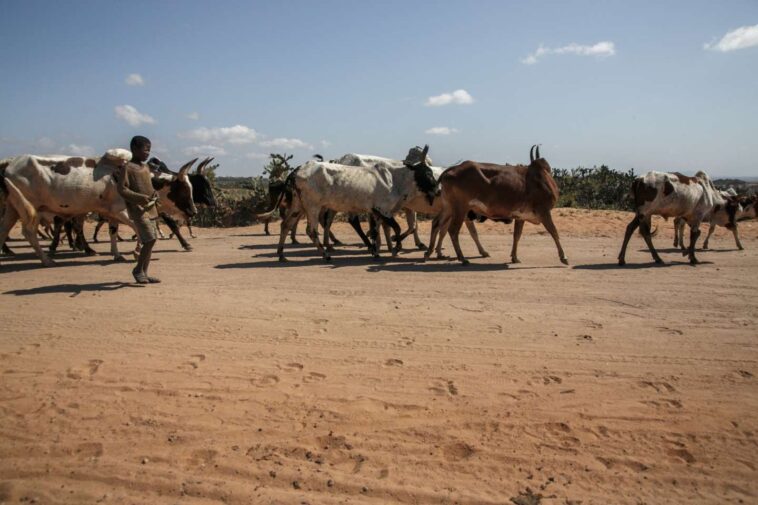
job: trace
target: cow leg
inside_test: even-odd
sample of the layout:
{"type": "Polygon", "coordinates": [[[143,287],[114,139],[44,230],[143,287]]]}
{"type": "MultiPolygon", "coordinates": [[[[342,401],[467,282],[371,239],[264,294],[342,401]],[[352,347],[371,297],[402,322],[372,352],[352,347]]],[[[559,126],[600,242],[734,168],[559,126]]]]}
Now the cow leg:
{"type": "Polygon", "coordinates": [[[119,253],[117,245],[118,239],[118,223],[110,222],[108,227],[111,249],[111,254],[113,255],[114,261],[119,262],[126,262],[125,258],[119,253]]]}
{"type": "Polygon", "coordinates": [[[351,214],[348,218],[348,221],[355,231],[365,246],[370,249],[372,248],[372,243],[367,235],[363,231],[361,227],[360,222],[359,216],[355,214],[351,214]]]}
{"type": "Polygon", "coordinates": [[[266,220],[264,223],[264,233],[267,237],[268,236],[270,235],[269,226],[269,220],[266,220]]]}
{"type": "Polygon", "coordinates": [[[4,213],[0,222],[0,249],[2,249],[3,253],[7,255],[15,255],[8,247],[6,243],[7,238],[10,231],[18,220],[19,216],[18,212],[9,204],[7,204],[4,213]]]}
{"type": "Polygon", "coordinates": [[[679,227],[681,220],[681,218],[675,218],[673,225],[674,225],[674,236],[673,247],[675,248],[679,247],[679,227]]]}
{"type": "Polygon", "coordinates": [[[739,238],[738,231],[738,227],[736,222],[735,222],[732,229],[732,232],[734,236],[736,245],[739,250],[744,250],[744,248],[741,243],[739,238]]]}
{"type": "Polygon", "coordinates": [[[22,230],[23,235],[32,246],[35,251],[45,267],[55,266],[55,262],[51,260],[43,250],[40,245],[37,235],[37,228],[38,224],[36,218],[30,223],[23,223],[22,230]]]}
{"type": "MultiPolygon", "coordinates": [[[[166,239],[165,235],[162,231],[159,225],[159,223],[156,219],[155,223],[157,232],[160,239],[166,239]]],[[[169,237],[169,239],[174,237],[172,232],[169,237]]],[[[177,230],[180,226],[177,221],[177,230]]]]}
{"type": "Polygon", "coordinates": [[[71,225],[76,235],[75,242],[82,251],[88,256],[93,256],[98,255],[96,251],[90,247],[85,238],[83,229],[84,221],[84,217],[77,217],[71,220],[71,225]]]}
{"type": "Polygon", "coordinates": [[[556,245],[561,263],[568,265],[569,263],[567,257],[566,257],[561,245],[557,229],[554,224],[550,211],[548,209],[541,217],[542,224],[552,237],[556,245]]]}
{"type": "MultiPolygon", "coordinates": [[[[703,245],[703,249],[705,250],[709,249],[709,241],[716,228],[716,224],[712,222],[709,225],[709,230],[703,245]]],[[[733,231],[736,240],[738,244],[738,249],[742,249],[737,238],[736,231],[736,224],[733,231]]],[[[684,249],[684,245],[682,242],[682,249],[684,249]]]]}
{"type": "Polygon", "coordinates": [[[466,218],[464,222],[467,228],[469,233],[476,245],[478,250],[481,257],[485,258],[490,256],[488,252],[484,249],[479,239],[477,231],[475,225],[471,220],[466,218]]]}
{"type": "Polygon", "coordinates": [[[426,250],[427,246],[422,242],[420,238],[418,229],[417,216],[415,211],[411,210],[406,210],[405,212],[407,221],[409,228],[413,230],[414,242],[418,250],[426,250]]]}
{"type": "Polygon", "coordinates": [[[319,221],[324,231],[323,246],[327,251],[332,252],[334,247],[330,244],[329,239],[331,234],[330,230],[331,224],[336,213],[334,213],[327,209],[323,209],[319,214],[319,221]]]}
{"type": "MultiPolygon", "coordinates": [[[[57,248],[60,242],[61,229],[63,225],[63,219],[57,216],[53,218],[54,220],[52,235],[52,239],[51,243],[49,247],[49,255],[54,256],[57,252],[57,248]]],[[[73,244],[69,243],[70,246],[73,250],[73,244]]]]}
{"type": "Polygon", "coordinates": [[[181,233],[178,225],[176,221],[171,217],[166,214],[161,214],[161,217],[174,234],[178,240],[185,251],[192,251],[192,247],[184,238],[181,233]]]}
{"type": "Polygon", "coordinates": [[[639,226],[644,239],[654,260],[658,264],[663,264],[663,261],[658,254],[653,244],[652,239],[651,230],[650,215],[640,220],[639,226]]]}
{"type": "Polygon", "coordinates": [[[517,256],[517,251],[518,243],[522,234],[524,223],[523,219],[516,219],[514,224],[513,237],[513,241],[511,255],[511,259],[512,263],[521,263],[517,256]]]}
{"type": "Polygon", "coordinates": [[[469,261],[463,256],[459,241],[459,235],[461,227],[465,219],[466,213],[465,211],[463,212],[455,212],[453,215],[449,225],[448,231],[458,260],[460,261],[462,265],[468,265],[469,261]]]}
{"type": "Polygon", "coordinates": [[[378,227],[379,218],[374,211],[369,214],[369,233],[368,237],[370,241],[368,249],[373,258],[380,259],[381,238],[378,227]]]}
{"type": "Polygon", "coordinates": [[[695,265],[699,263],[699,262],[695,256],[695,250],[696,242],[699,237],[701,233],[700,229],[700,224],[699,222],[693,225],[690,225],[690,242],[688,254],[691,265],[695,265]]]}
{"type": "Polygon", "coordinates": [[[325,250],[320,241],[318,236],[318,232],[320,208],[306,208],[305,210],[307,221],[307,225],[306,230],[308,235],[325,261],[330,261],[331,257],[326,249],[325,250]]]}
{"type": "MultiPolygon", "coordinates": [[[[388,250],[394,257],[397,253],[393,248],[392,244],[393,240],[390,231],[390,226],[387,222],[383,216],[380,216],[381,227],[382,227],[388,250]]],[[[402,248],[402,239],[400,236],[400,229],[398,224],[398,228],[395,232],[395,238],[396,246],[398,251],[402,248]]],[[[391,219],[395,222],[394,218],[391,219]]]]}
{"type": "Polygon", "coordinates": [[[193,232],[192,227],[188,219],[187,223],[187,227],[191,238],[197,238],[195,234],[193,232]]]}
{"type": "Polygon", "coordinates": [[[302,216],[298,214],[297,220],[295,221],[290,233],[290,240],[292,244],[299,244],[299,242],[296,238],[297,231],[297,227],[302,216]]]}
{"type": "Polygon", "coordinates": [[[284,243],[288,234],[290,230],[295,228],[300,217],[300,213],[296,211],[290,211],[282,220],[280,226],[280,236],[277,248],[278,261],[283,262],[287,261],[283,254],[284,243]]]}
{"type": "Polygon", "coordinates": [[[427,250],[424,254],[424,261],[428,260],[432,253],[435,248],[436,243],[437,254],[438,260],[441,256],[441,237],[438,243],[437,240],[441,226],[442,216],[442,212],[433,218],[432,222],[432,226],[430,236],[430,243],[427,250]]]}
{"type": "Polygon", "coordinates": [[[625,256],[628,243],[632,235],[637,228],[640,224],[641,217],[639,214],[635,214],[635,216],[632,221],[628,224],[625,235],[620,252],[618,258],[618,264],[621,266],[625,265],[625,256]]]}
{"type": "Polygon", "coordinates": [[[99,218],[94,230],[93,239],[92,239],[94,243],[98,243],[98,236],[99,232],[102,227],[107,221],[107,220],[102,218],[99,218]]]}

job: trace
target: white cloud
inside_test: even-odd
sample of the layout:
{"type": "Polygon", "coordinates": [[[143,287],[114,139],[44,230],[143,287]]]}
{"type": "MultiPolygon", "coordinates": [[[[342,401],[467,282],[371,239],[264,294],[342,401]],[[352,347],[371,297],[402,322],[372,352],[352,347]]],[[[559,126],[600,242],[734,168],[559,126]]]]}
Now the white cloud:
{"type": "Polygon", "coordinates": [[[268,159],[270,155],[266,154],[259,153],[253,152],[251,152],[244,155],[245,158],[255,160],[264,159],[268,159]]]}
{"type": "Polygon", "coordinates": [[[457,133],[459,130],[455,128],[445,127],[433,127],[426,130],[425,133],[433,135],[449,135],[453,133],[457,133]]]}
{"type": "Polygon", "coordinates": [[[145,83],[143,78],[139,73],[133,73],[128,75],[125,79],[125,83],[130,86],[144,86],[145,83]]]}
{"type": "Polygon", "coordinates": [[[704,49],[723,52],[727,52],[750,47],[758,46],[758,24],[751,26],[744,26],[731,31],[727,33],[716,43],[713,42],[704,44],[704,49]]]}
{"type": "Polygon", "coordinates": [[[297,148],[308,149],[312,150],[313,146],[299,139],[293,138],[290,139],[286,138],[276,138],[274,139],[260,142],[260,145],[264,147],[273,147],[287,149],[293,149],[297,148]]]}
{"type": "Polygon", "coordinates": [[[49,151],[53,149],[57,144],[51,139],[47,137],[41,137],[33,141],[32,145],[36,148],[38,148],[45,151],[49,151]]]}
{"type": "Polygon", "coordinates": [[[201,145],[197,146],[190,146],[183,149],[183,154],[190,156],[200,155],[207,156],[205,155],[216,156],[222,156],[227,154],[226,150],[222,147],[211,145],[201,145]]]}
{"type": "Polygon", "coordinates": [[[95,150],[93,147],[85,145],[70,144],[63,148],[64,154],[69,154],[75,156],[95,156],[95,150]]]}
{"type": "Polygon", "coordinates": [[[196,112],[192,112],[186,115],[187,120],[188,119],[193,120],[199,120],[199,114],[196,112]]]}
{"type": "Polygon", "coordinates": [[[332,144],[332,143],[326,140],[322,140],[318,143],[322,146],[320,147],[326,148],[330,147],[332,144]]]}
{"type": "Polygon", "coordinates": [[[449,93],[444,93],[440,95],[429,97],[426,102],[426,106],[442,106],[450,104],[470,104],[474,102],[473,98],[465,89],[459,89],[449,93]]]}
{"type": "Polygon", "coordinates": [[[236,125],[231,127],[208,128],[204,127],[199,128],[178,134],[179,137],[204,142],[211,142],[235,144],[243,144],[255,142],[257,135],[255,130],[243,125],[236,125]]]}
{"type": "Polygon", "coordinates": [[[125,121],[132,126],[138,126],[143,123],[150,124],[155,124],[155,119],[148,115],[140,112],[134,107],[130,105],[119,105],[114,108],[117,117],[125,121]]]}
{"type": "Polygon", "coordinates": [[[531,65],[536,64],[541,57],[551,54],[571,54],[583,56],[588,56],[607,57],[615,55],[615,43],[608,41],[603,41],[592,45],[581,45],[574,43],[564,46],[556,48],[552,48],[541,46],[533,53],[521,60],[523,64],[531,65]]]}

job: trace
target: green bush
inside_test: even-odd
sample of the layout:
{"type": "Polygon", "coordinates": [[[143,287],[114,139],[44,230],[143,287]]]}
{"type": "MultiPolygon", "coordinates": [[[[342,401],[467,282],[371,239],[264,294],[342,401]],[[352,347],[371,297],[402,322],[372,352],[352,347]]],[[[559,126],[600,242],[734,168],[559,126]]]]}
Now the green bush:
{"type": "Polygon", "coordinates": [[[560,196],[557,206],[594,209],[632,210],[630,190],[635,176],[633,168],[626,172],[622,172],[611,169],[605,165],[598,168],[553,169],[553,176],[559,186],[560,196]]]}

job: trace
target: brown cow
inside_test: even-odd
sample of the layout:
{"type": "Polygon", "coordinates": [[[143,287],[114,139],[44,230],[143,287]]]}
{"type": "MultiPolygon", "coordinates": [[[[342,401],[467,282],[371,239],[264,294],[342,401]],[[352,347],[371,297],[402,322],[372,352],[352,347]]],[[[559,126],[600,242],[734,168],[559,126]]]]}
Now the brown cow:
{"type": "Polygon", "coordinates": [[[446,170],[439,179],[442,189],[443,208],[438,221],[433,227],[430,247],[425,254],[425,259],[430,256],[438,231],[441,239],[448,230],[458,258],[464,265],[468,263],[461,251],[458,239],[460,229],[470,211],[490,219],[501,220],[515,219],[513,244],[511,254],[512,262],[518,263],[517,248],[525,221],[543,225],[555,241],[561,263],[569,264],[561,246],[558,233],[551,216],[551,211],[559,197],[558,187],[551,174],[551,167],[545,159],[540,157],[539,146],[535,145],[530,149],[530,165],[500,165],[467,161],[446,170]],[[536,147],[536,159],[534,153],[536,147]]]}

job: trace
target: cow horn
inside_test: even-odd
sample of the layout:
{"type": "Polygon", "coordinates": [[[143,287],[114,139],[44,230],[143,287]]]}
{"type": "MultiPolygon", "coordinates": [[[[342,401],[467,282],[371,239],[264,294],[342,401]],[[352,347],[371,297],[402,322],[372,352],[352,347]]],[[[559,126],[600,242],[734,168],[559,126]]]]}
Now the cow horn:
{"type": "Polygon", "coordinates": [[[530,163],[533,163],[534,161],[534,150],[536,146],[537,145],[533,145],[530,150],[530,163]]]}
{"type": "Polygon", "coordinates": [[[181,167],[177,175],[178,180],[179,179],[185,179],[190,169],[194,164],[197,160],[199,158],[195,158],[181,167]]]}
{"type": "Polygon", "coordinates": [[[201,175],[205,175],[205,171],[206,169],[215,158],[213,157],[209,157],[200,164],[197,168],[197,174],[201,175]]]}
{"type": "Polygon", "coordinates": [[[426,143],[422,151],[422,155],[425,162],[425,158],[428,153],[429,149],[429,145],[427,144],[426,143]]]}
{"type": "Polygon", "coordinates": [[[541,158],[539,150],[539,144],[537,144],[536,149],[536,159],[540,159],[541,158]]]}
{"type": "Polygon", "coordinates": [[[206,164],[209,162],[210,158],[206,158],[197,166],[196,171],[197,174],[202,174],[202,172],[206,164]]]}

